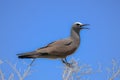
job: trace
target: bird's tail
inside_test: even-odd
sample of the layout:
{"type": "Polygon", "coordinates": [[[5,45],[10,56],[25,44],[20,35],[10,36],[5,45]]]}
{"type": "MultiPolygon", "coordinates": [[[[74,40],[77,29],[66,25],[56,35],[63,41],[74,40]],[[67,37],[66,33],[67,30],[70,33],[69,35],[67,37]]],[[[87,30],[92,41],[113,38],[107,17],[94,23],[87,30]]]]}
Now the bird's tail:
{"type": "Polygon", "coordinates": [[[36,51],[32,51],[34,52],[29,52],[25,53],[17,54],[18,58],[36,58],[37,56],[36,52],[37,53],[36,51]]]}

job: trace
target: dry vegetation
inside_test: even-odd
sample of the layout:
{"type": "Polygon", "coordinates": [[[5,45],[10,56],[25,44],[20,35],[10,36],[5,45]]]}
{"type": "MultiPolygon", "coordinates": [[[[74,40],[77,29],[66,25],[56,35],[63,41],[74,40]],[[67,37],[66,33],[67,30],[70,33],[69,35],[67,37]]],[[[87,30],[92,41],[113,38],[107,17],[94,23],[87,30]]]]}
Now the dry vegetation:
{"type": "MultiPolygon", "coordinates": [[[[90,66],[87,64],[80,64],[79,61],[77,61],[73,59],[71,59],[70,63],[73,64],[69,67],[65,65],[64,66],[62,76],[62,80],[91,80],[85,77],[88,76],[92,75],[90,74],[102,73],[101,71],[101,67],[100,69],[101,65],[100,67],[99,65],[97,70],[95,70],[90,66]]],[[[7,61],[4,61],[0,60],[0,80],[16,80],[16,76],[17,78],[17,80],[26,80],[26,78],[29,74],[31,70],[32,65],[31,67],[31,65],[27,66],[27,68],[23,71],[24,70],[20,70],[20,68],[17,68],[17,65],[15,65],[7,61]],[[11,72],[9,76],[6,76],[7,72],[6,74],[2,68],[1,70],[1,65],[5,65],[6,63],[7,65],[13,72],[11,72]]],[[[108,74],[106,74],[107,80],[120,80],[120,66],[119,62],[116,62],[118,61],[113,59],[112,62],[112,66],[108,67],[106,70],[108,74]]]]}
{"type": "Polygon", "coordinates": [[[0,60],[0,66],[3,65],[7,64],[9,68],[10,67],[11,68],[13,72],[12,71],[8,77],[5,75],[8,73],[4,73],[4,71],[0,69],[0,80],[16,80],[15,76],[16,78],[17,76],[17,80],[25,80],[26,76],[27,77],[31,70],[31,65],[30,65],[24,70],[22,71],[19,67],[18,69],[16,64],[13,64],[7,61],[4,61],[0,60]]]}
{"type": "Polygon", "coordinates": [[[109,75],[108,76],[108,80],[120,80],[120,66],[119,62],[117,62],[114,58],[112,61],[112,67],[107,68],[107,71],[109,75]]]}
{"type": "Polygon", "coordinates": [[[85,77],[88,76],[90,76],[90,74],[94,74],[100,72],[101,70],[100,69],[100,65],[96,71],[92,70],[94,69],[89,65],[87,64],[83,64],[77,63],[80,62],[73,59],[69,62],[72,64],[71,67],[69,67],[65,65],[64,68],[63,75],[62,76],[63,80],[87,80],[89,79],[85,77]]]}

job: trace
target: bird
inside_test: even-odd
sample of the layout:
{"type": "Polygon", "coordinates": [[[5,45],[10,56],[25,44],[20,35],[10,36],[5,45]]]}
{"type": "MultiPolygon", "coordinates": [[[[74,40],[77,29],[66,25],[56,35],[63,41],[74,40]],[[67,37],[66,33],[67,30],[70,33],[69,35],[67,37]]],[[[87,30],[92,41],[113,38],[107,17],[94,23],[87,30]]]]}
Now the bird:
{"type": "Polygon", "coordinates": [[[29,52],[28,52],[17,54],[18,56],[18,58],[25,59],[25,58],[28,59],[33,59],[35,60],[37,58],[48,58],[55,59],[60,58],[63,63],[67,65],[70,65],[70,63],[68,63],[66,58],[68,58],[66,57],[74,53],[78,48],[80,44],[80,34],[79,34],[81,30],[86,29],[90,29],[86,27],[83,27],[88,25],[90,24],[83,24],[80,22],[76,22],[74,23],[73,24],[71,29],[70,36],[67,38],[66,38],[52,42],[45,46],[37,49],[33,51],[29,52]]]}

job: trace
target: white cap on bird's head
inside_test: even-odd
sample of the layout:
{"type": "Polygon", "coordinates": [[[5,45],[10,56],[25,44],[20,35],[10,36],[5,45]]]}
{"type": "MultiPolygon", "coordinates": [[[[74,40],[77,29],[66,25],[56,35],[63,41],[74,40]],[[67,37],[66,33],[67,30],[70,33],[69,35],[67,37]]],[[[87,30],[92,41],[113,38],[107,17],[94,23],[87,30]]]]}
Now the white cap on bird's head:
{"type": "Polygon", "coordinates": [[[76,22],[73,24],[77,24],[82,25],[82,23],[80,22],[76,22]]]}
{"type": "Polygon", "coordinates": [[[72,25],[75,27],[76,25],[76,29],[78,26],[78,28],[83,29],[89,29],[82,26],[88,26],[90,24],[84,24],[80,22],[76,22],[72,25]]]}

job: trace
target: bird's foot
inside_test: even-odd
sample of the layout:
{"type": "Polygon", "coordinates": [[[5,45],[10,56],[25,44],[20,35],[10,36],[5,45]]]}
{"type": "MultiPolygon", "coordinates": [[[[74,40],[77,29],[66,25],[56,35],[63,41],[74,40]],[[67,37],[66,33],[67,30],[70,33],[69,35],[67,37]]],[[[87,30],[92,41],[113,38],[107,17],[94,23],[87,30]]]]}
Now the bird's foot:
{"type": "Polygon", "coordinates": [[[72,63],[68,63],[66,57],[65,60],[63,58],[62,61],[67,67],[72,67],[72,63]]]}
{"type": "Polygon", "coordinates": [[[64,64],[68,67],[72,67],[72,64],[70,63],[66,63],[64,64]]]}

